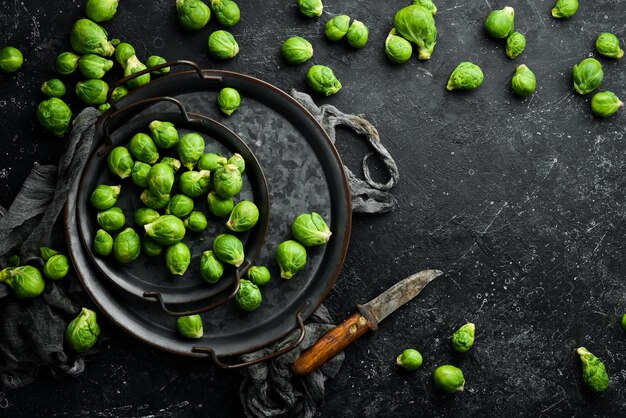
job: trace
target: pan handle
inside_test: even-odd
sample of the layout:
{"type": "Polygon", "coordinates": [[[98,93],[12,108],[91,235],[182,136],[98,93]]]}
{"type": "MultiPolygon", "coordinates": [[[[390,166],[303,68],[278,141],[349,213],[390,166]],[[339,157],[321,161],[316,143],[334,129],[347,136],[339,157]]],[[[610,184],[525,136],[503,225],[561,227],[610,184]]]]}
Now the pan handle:
{"type": "Polygon", "coordinates": [[[310,301],[307,300],[298,311],[296,317],[300,331],[299,337],[293,342],[286,347],[262,357],[242,363],[229,364],[222,362],[213,349],[209,347],[193,347],[191,352],[200,353],[206,353],[210,355],[217,366],[224,369],[236,369],[250,366],[273,359],[294,349],[301,344],[305,337],[306,333],[306,329],[302,317],[303,311],[310,305],[310,301]]]}

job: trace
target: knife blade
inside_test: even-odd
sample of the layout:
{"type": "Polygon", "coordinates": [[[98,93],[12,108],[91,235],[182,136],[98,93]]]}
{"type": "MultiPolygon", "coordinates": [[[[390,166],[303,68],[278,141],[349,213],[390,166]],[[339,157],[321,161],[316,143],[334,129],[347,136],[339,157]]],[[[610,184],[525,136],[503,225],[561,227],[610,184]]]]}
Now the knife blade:
{"type": "Polygon", "coordinates": [[[297,375],[307,375],[314,371],[370,330],[377,331],[379,323],[396,310],[414,298],[432,281],[444,273],[439,270],[425,270],[414,274],[400,281],[367,303],[357,305],[357,311],[342,323],[324,335],[312,346],[301,353],[291,367],[293,372],[297,375]]]}

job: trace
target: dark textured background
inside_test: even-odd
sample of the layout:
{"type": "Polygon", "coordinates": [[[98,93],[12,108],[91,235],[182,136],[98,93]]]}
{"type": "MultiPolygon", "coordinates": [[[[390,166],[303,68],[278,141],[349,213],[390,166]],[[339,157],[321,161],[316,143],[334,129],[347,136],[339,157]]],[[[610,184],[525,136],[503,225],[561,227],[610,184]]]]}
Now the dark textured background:
{"type": "MultiPolygon", "coordinates": [[[[441,0],[436,18],[440,35],[432,60],[395,66],[387,62],[382,46],[396,10],[406,3],[402,1],[359,0],[328,3],[323,18],[310,21],[299,16],[293,1],[240,1],[243,19],[233,31],[242,49],[238,58],[222,64],[208,59],[205,42],[216,23],[193,35],[178,28],[172,0],[123,2],[115,19],[105,25],[111,35],[132,41],[141,57],[154,52],[171,59],[189,57],[202,65],[246,72],[283,88],[303,88],[307,66],[287,67],[278,53],[282,39],[299,34],[313,41],[316,62],[332,66],[345,88],[327,101],[346,111],[365,114],[380,130],[383,141],[397,159],[403,179],[394,191],[401,205],[396,213],[379,216],[356,216],[348,259],[327,304],[337,321],[351,313],[356,303],[366,301],[404,276],[427,267],[439,267],[449,274],[425,289],[421,297],[384,322],[379,333],[365,337],[347,351],[346,362],[338,378],[328,383],[323,416],[528,416],[617,415],[626,405],[626,337],[619,326],[619,317],[626,309],[624,245],[625,114],[601,122],[590,115],[589,98],[573,94],[570,71],[573,64],[593,54],[594,39],[602,31],[614,32],[624,41],[626,14],[623,0],[583,1],[577,16],[566,22],[550,18],[551,0],[478,1],[441,0]],[[481,26],[491,8],[515,6],[517,28],[527,34],[528,50],[514,62],[505,57],[502,43],[487,38],[481,26]],[[332,44],[323,37],[323,24],[332,14],[346,13],[370,26],[370,41],[364,50],[352,50],[344,42],[332,44]],[[605,361],[612,383],[607,394],[593,398],[581,387],[580,368],[573,349],[583,344],[605,361]],[[482,66],[486,79],[479,91],[449,94],[444,87],[451,70],[462,60],[471,60],[482,66]],[[467,378],[465,393],[445,397],[432,389],[432,369],[445,362],[461,366],[467,378]],[[514,68],[524,62],[537,74],[538,88],[536,95],[522,101],[511,94],[509,85],[514,68]],[[463,356],[452,353],[448,340],[452,331],[467,320],[477,323],[476,347],[463,356]],[[424,367],[415,373],[405,373],[394,366],[394,357],[406,346],[417,347],[425,357],[424,367]]],[[[238,397],[239,374],[216,370],[210,363],[178,359],[147,348],[113,329],[111,341],[89,362],[86,372],[76,379],[44,377],[30,387],[0,395],[0,416],[238,416],[241,412],[238,397]]],[[[0,43],[22,48],[27,62],[17,75],[0,75],[0,205],[9,205],[35,161],[51,164],[62,150],[63,141],[44,132],[35,122],[33,109],[42,97],[37,91],[42,81],[53,76],[53,58],[67,47],[71,23],[82,15],[82,0],[5,1],[0,6],[0,43]]],[[[604,88],[626,97],[625,63],[600,59],[605,67],[604,88]]],[[[348,164],[356,168],[363,149],[345,132],[337,145],[348,164]]]]}

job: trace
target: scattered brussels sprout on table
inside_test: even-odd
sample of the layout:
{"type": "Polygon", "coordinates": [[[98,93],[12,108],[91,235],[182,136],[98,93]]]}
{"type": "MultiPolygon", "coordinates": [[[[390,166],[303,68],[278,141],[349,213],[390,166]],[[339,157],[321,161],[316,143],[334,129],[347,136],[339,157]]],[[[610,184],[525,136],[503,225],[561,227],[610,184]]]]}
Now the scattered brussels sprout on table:
{"type": "Polygon", "coordinates": [[[236,237],[229,234],[220,234],[213,240],[213,251],[216,257],[222,262],[239,267],[242,265],[245,259],[243,243],[236,237]]]}
{"type": "Polygon", "coordinates": [[[203,325],[201,317],[198,315],[193,315],[189,316],[178,317],[176,322],[179,333],[183,336],[189,338],[198,339],[203,336],[203,325]]]}
{"type": "Polygon", "coordinates": [[[208,170],[212,172],[216,171],[218,169],[227,164],[227,159],[219,154],[213,153],[206,153],[201,156],[196,165],[199,170],[208,170]]]}
{"type": "Polygon", "coordinates": [[[149,164],[155,164],[159,158],[159,154],[156,145],[150,136],[143,133],[136,133],[131,139],[128,147],[131,154],[136,160],[149,164]]]}
{"type": "Polygon", "coordinates": [[[86,54],[81,56],[78,62],[78,68],[81,73],[85,78],[90,79],[101,79],[108,71],[112,69],[114,62],[105,58],[99,56],[95,54],[86,54]]]}
{"type": "Polygon", "coordinates": [[[115,60],[119,63],[122,68],[125,69],[127,64],[128,59],[136,54],[135,48],[129,43],[123,42],[117,46],[115,50],[114,55],[115,60]]]}
{"type": "Polygon", "coordinates": [[[329,240],[332,234],[332,233],[324,220],[320,215],[313,211],[311,214],[300,214],[294,221],[291,228],[292,233],[298,242],[307,247],[322,245],[326,244],[329,240]]]}
{"type": "Polygon", "coordinates": [[[70,265],[67,257],[63,254],[59,253],[56,253],[47,258],[43,257],[46,261],[44,266],[43,273],[45,276],[53,280],[58,280],[64,278],[68,274],[70,265]]]}
{"type": "Polygon", "coordinates": [[[334,41],[338,41],[342,39],[348,32],[350,25],[350,17],[346,15],[338,15],[328,20],[325,26],[325,34],[329,40],[334,41]]]}
{"type": "Polygon", "coordinates": [[[203,28],[210,21],[211,13],[209,6],[200,0],[176,0],[176,8],[179,24],[185,29],[191,31],[197,31],[203,28]]]}
{"type": "Polygon", "coordinates": [[[160,148],[166,149],[171,148],[177,144],[179,139],[179,135],[177,130],[174,125],[170,122],[164,122],[156,120],[149,123],[149,129],[151,133],[152,138],[157,146],[160,148]]]}
{"type": "Polygon", "coordinates": [[[114,241],[113,248],[113,254],[115,259],[123,263],[131,262],[139,257],[141,249],[141,243],[140,238],[133,228],[129,227],[118,234],[114,241]]]}
{"type": "Polygon", "coordinates": [[[262,296],[260,291],[257,285],[250,281],[245,279],[240,279],[240,287],[235,297],[235,299],[239,307],[245,311],[251,312],[259,308],[262,302],[262,296]]]}
{"type": "Polygon", "coordinates": [[[86,105],[98,106],[106,103],[109,86],[105,81],[98,79],[92,79],[78,82],[75,89],[76,94],[86,105]]]}
{"type": "Polygon", "coordinates": [[[93,244],[93,248],[96,254],[104,256],[108,256],[112,253],[114,241],[111,235],[103,229],[99,229],[96,233],[93,244]]]}
{"type": "Polygon", "coordinates": [[[620,47],[620,43],[618,37],[611,33],[601,33],[597,39],[595,46],[598,53],[606,57],[611,58],[619,59],[623,57],[624,51],[620,47]]]}
{"type": "Polygon", "coordinates": [[[213,180],[213,189],[221,198],[228,198],[236,195],[241,191],[243,182],[242,180],[242,176],[237,166],[230,164],[226,164],[226,165],[216,170],[213,180]]]}
{"type": "Polygon", "coordinates": [[[210,55],[218,59],[229,59],[235,57],[239,51],[239,46],[232,34],[224,30],[219,30],[214,32],[209,36],[208,45],[210,55]]]}
{"type": "Polygon", "coordinates": [[[191,253],[187,245],[181,242],[179,242],[173,245],[172,245],[167,248],[165,256],[166,260],[166,264],[171,274],[176,275],[182,276],[186,271],[190,263],[191,259],[191,253]]]}
{"type": "Polygon", "coordinates": [[[346,35],[347,40],[349,45],[355,48],[363,48],[366,44],[368,40],[369,32],[368,28],[360,21],[354,20],[350,26],[346,35]]]}
{"type": "Polygon", "coordinates": [[[59,73],[63,75],[68,75],[73,73],[78,67],[78,62],[81,56],[73,52],[62,52],[56,59],[55,64],[55,70],[59,73]]]}
{"type": "Polygon", "coordinates": [[[609,91],[603,91],[605,92],[600,92],[594,95],[591,101],[591,107],[592,111],[595,116],[605,118],[611,116],[624,106],[624,104],[613,92],[609,91]]]}
{"type": "Polygon", "coordinates": [[[582,365],[582,371],[583,381],[589,390],[600,393],[607,390],[609,383],[609,379],[604,365],[601,360],[595,356],[584,347],[579,347],[576,351],[580,358],[582,365]]]}
{"type": "Polygon", "coordinates": [[[206,217],[203,212],[199,211],[192,211],[187,218],[183,220],[184,226],[188,229],[195,232],[199,232],[203,231],[207,228],[208,222],[206,217]]]}
{"type": "Polygon", "coordinates": [[[210,4],[215,16],[221,26],[230,27],[235,25],[239,22],[240,18],[240,10],[236,2],[231,0],[210,0],[210,4]]]}
{"type": "Polygon", "coordinates": [[[65,335],[65,341],[72,350],[78,353],[82,353],[93,347],[96,343],[100,334],[100,328],[97,322],[97,316],[95,312],[86,308],[83,308],[79,314],[75,319],[71,321],[66,330],[65,335]]]}
{"type": "Polygon", "coordinates": [[[134,184],[141,188],[145,188],[148,187],[148,180],[150,171],[152,167],[148,164],[141,161],[135,161],[131,173],[131,178],[134,184]]]}
{"type": "Polygon", "coordinates": [[[222,276],[224,271],[224,268],[222,264],[217,258],[213,250],[210,250],[203,252],[200,262],[200,270],[202,278],[208,283],[212,284],[217,283],[222,276]]]}
{"type": "Polygon", "coordinates": [[[6,73],[10,73],[18,71],[22,67],[24,59],[22,54],[20,50],[14,47],[8,46],[0,49],[0,72],[6,73]]]}
{"type": "Polygon", "coordinates": [[[308,86],[314,91],[326,96],[330,96],[338,92],[342,88],[342,84],[340,82],[335,76],[331,68],[323,65],[313,65],[308,71],[306,79],[308,86]]]}
{"type": "Polygon", "coordinates": [[[437,368],[434,372],[433,377],[435,386],[440,390],[447,393],[453,393],[464,390],[465,380],[461,369],[450,365],[444,365],[437,368]]]}
{"type": "Polygon", "coordinates": [[[170,214],[182,219],[188,215],[193,211],[194,207],[194,201],[189,197],[185,195],[181,194],[177,194],[171,198],[165,211],[166,214],[170,214]]]}
{"type": "Polygon", "coordinates": [[[181,162],[188,170],[192,170],[202,155],[204,154],[205,142],[203,137],[196,133],[189,133],[180,138],[177,150],[181,162]]]}
{"type": "MultiPolygon", "coordinates": [[[[167,61],[162,57],[153,55],[148,57],[146,61],[146,66],[149,68],[156,67],[154,66],[165,64],[167,61]]],[[[172,69],[169,67],[165,67],[160,69],[151,71],[151,74],[156,76],[168,74],[172,69]]]]}
{"type": "Polygon", "coordinates": [[[432,13],[433,17],[435,15],[437,11],[437,7],[436,6],[432,0],[414,0],[413,5],[417,5],[423,7],[432,13]]]}
{"type": "Polygon", "coordinates": [[[70,37],[70,42],[73,50],[79,54],[96,54],[104,57],[108,57],[114,54],[115,48],[108,39],[108,35],[105,29],[96,23],[88,19],[80,19],[72,26],[70,37]]]}
{"type": "Polygon", "coordinates": [[[161,254],[163,250],[163,246],[159,244],[153,239],[149,236],[145,234],[143,241],[143,245],[144,253],[148,256],[153,257],[157,256],[161,254]]]}
{"type": "Polygon", "coordinates": [[[17,297],[21,299],[32,298],[39,296],[45,290],[45,283],[41,273],[36,267],[25,265],[24,266],[8,267],[0,271],[0,283],[4,283],[11,287],[17,297]]]}
{"type": "Polygon", "coordinates": [[[525,65],[519,65],[512,79],[512,88],[514,92],[520,96],[525,97],[530,95],[534,93],[536,89],[536,78],[533,72],[525,65]]]}
{"type": "Polygon", "coordinates": [[[573,66],[573,75],[574,87],[577,92],[582,95],[587,94],[599,87],[603,80],[604,73],[600,62],[593,58],[588,58],[573,66]]]}
{"type": "Polygon", "coordinates": [[[506,49],[506,54],[509,58],[513,59],[522,54],[525,49],[526,44],[526,40],[525,35],[518,32],[514,32],[507,38],[506,49]]]}
{"type": "Polygon", "coordinates": [[[62,98],[66,93],[66,89],[65,85],[61,80],[57,79],[51,79],[44,82],[41,87],[41,92],[45,95],[49,97],[62,98]]]}
{"type": "Polygon", "coordinates": [[[485,22],[485,28],[490,36],[497,39],[505,39],[514,32],[515,25],[514,22],[515,13],[513,8],[507,6],[500,10],[493,10],[488,16],[485,22]]]}
{"type": "Polygon", "coordinates": [[[121,191],[121,185],[114,186],[106,185],[102,184],[97,186],[91,194],[90,201],[93,207],[99,210],[105,210],[115,206],[116,203],[121,191]]]}
{"type": "Polygon", "coordinates": [[[461,62],[456,68],[451,75],[447,84],[447,89],[450,91],[457,89],[464,90],[472,90],[478,88],[483,83],[484,77],[483,73],[480,67],[470,62],[461,62]]]}
{"type": "Polygon", "coordinates": [[[239,92],[236,89],[227,87],[222,89],[217,96],[217,100],[218,106],[221,112],[229,116],[240,107],[241,99],[239,92]]]}
{"type": "Polygon", "coordinates": [[[124,214],[121,208],[117,207],[110,207],[112,208],[102,211],[97,214],[97,221],[101,228],[108,232],[116,231],[120,229],[125,225],[126,219],[124,214]]]}
{"type": "Polygon", "coordinates": [[[186,230],[182,221],[178,218],[172,215],[162,215],[154,221],[145,225],[144,228],[148,236],[154,239],[158,243],[162,245],[172,245],[180,241],[184,238],[186,230]]]}
{"type": "Polygon", "coordinates": [[[310,60],[313,55],[313,48],[311,43],[302,37],[297,36],[293,36],[284,41],[281,48],[282,55],[287,63],[292,64],[301,64],[310,60]]]}
{"type": "Polygon", "coordinates": [[[95,22],[103,22],[111,20],[115,15],[117,11],[119,0],[87,0],[85,7],[85,13],[87,17],[95,22]]]}
{"type": "Polygon", "coordinates": [[[252,266],[248,269],[247,274],[248,280],[255,284],[255,285],[260,286],[267,284],[271,278],[271,274],[267,267],[263,266],[252,266]]]}
{"type": "Polygon", "coordinates": [[[412,54],[412,47],[411,43],[402,37],[396,35],[396,30],[392,28],[385,42],[385,52],[387,56],[392,62],[400,64],[407,62],[411,58],[412,54]]]}
{"type": "Polygon", "coordinates": [[[323,5],[321,0],[297,0],[297,5],[301,13],[305,16],[311,18],[318,17],[322,15],[323,11],[323,5]]]}
{"type": "Polygon", "coordinates": [[[578,9],[579,4],[578,0],[558,0],[554,8],[552,9],[551,13],[554,18],[569,18],[575,15],[578,9]]]}
{"type": "Polygon", "coordinates": [[[249,230],[255,226],[258,221],[259,215],[259,211],[256,205],[252,202],[244,200],[236,204],[230,215],[229,219],[225,225],[232,231],[237,232],[243,232],[249,230]]]}
{"type": "MultiPolygon", "coordinates": [[[[147,66],[138,59],[136,55],[132,55],[126,62],[126,65],[124,69],[124,77],[127,77],[136,73],[147,69],[147,66]]],[[[151,78],[149,73],[147,73],[130,80],[126,84],[129,89],[134,89],[142,86],[149,83],[151,78]]]]}
{"type": "Polygon", "coordinates": [[[394,17],[394,27],[398,35],[417,45],[419,51],[418,58],[423,61],[431,58],[436,42],[437,34],[437,30],[432,13],[428,10],[421,6],[412,5],[399,10],[394,17]]]}
{"type": "Polygon", "coordinates": [[[452,348],[456,351],[461,353],[465,353],[472,347],[474,343],[475,331],[475,324],[471,323],[467,323],[460,328],[452,335],[451,340],[452,348]]]}
{"type": "Polygon", "coordinates": [[[182,174],[179,179],[178,185],[181,192],[190,197],[198,197],[208,192],[210,187],[211,172],[207,170],[200,171],[188,171],[182,174]]]}
{"type": "Polygon", "coordinates": [[[112,174],[116,175],[122,179],[129,177],[131,175],[134,162],[127,148],[119,146],[112,149],[109,153],[107,157],[107,162],[109,169],[112,174]]]}
{"type": "Polygon", "coordinates": [[[72,113],[68,105],[60,99],[54,97],[39,103],[36,112],[36,116],[39,123],[47,130],[60,138],[68,132],[72,113]]]}
{"type": "Polygon", "coordinates": [[[294,275],[305,267],[307,259],[306,249],[298,242],[293,240],[287,240],[278,245],[275,255],[280,268],[282,278],[287,279],[291,279],[294,275]]]}
{"type": "Polygon", "coordinates": [[[397,356],[396,363],[401,367],[409,371],[414,371],[421,367],[423,361],[422,356],[417,350],[413,349],[405,349],[401,354],[397,356]]]}
{"type": "Polygon", "coordinates": [[[228,217],[232,211],[234,207],[234,201],[232,197],[223,198],[213,191],[208,194],[207,199],[209,207],[210,212],[214,215],[218,217],[228,217]]]}

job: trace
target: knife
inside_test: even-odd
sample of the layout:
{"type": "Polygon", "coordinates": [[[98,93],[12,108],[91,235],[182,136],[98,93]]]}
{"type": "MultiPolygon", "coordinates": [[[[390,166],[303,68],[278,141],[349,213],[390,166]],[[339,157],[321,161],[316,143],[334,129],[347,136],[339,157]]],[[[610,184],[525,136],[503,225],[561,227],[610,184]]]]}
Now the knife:
{"type": "Polygon", "coordinates": [[[380,322],[400,307],[414,298],[433,280],[444,273],[439,270],[425,270],[414,274],[400,281],[364,305],[357,305],[357,311],[342,323],[324,335],[312,346],[300,354],[291,367],[295,375],[307,375],[314,371],[370,330],[376,331],[380,322]]]}

